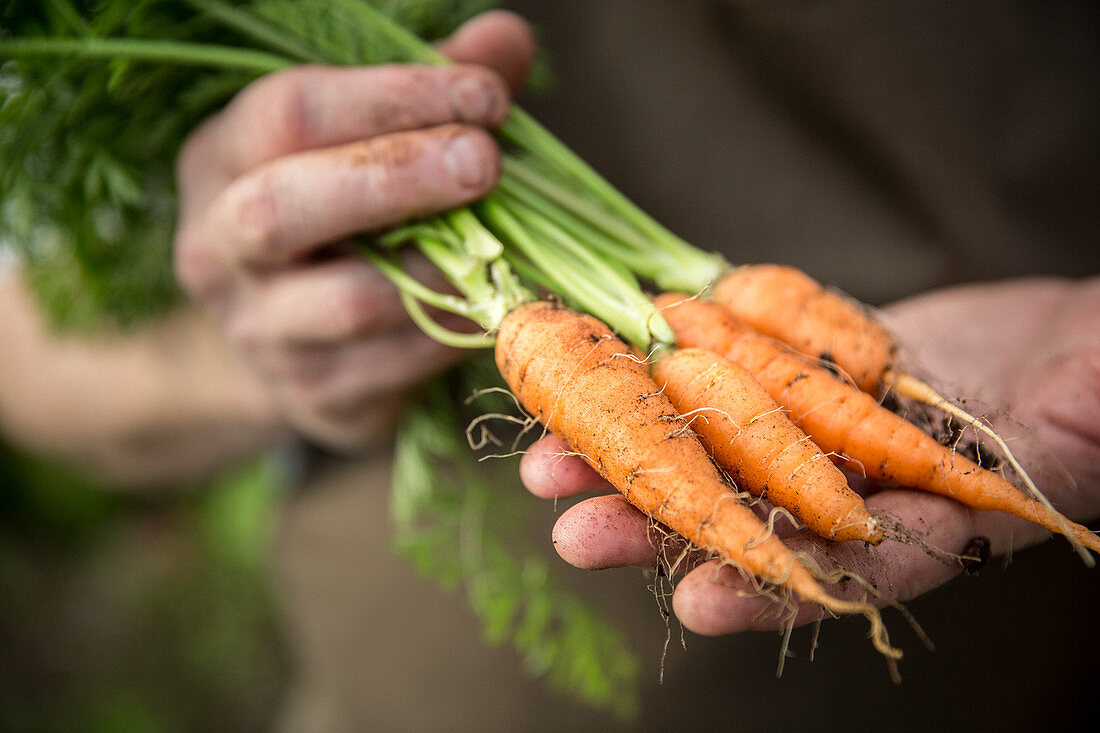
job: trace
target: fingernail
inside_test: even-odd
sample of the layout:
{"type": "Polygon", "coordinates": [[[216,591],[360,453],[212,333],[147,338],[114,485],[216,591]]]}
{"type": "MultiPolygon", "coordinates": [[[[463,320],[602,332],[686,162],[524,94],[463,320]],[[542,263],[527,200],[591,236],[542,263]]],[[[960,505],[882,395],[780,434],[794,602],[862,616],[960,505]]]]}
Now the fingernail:
{"type": "Polygon", "coordinates": [[[471,134],[461,134],[450,140],[443,154],[444,164],[455,181],[464,187],[473,188],[484,187],[490,172],[489,162],[483,152],[482,147],[471,134]]]}
{"type": "Polygon", "coordinates": [[[477,122],[487,122],[496,120],[499,106],[498,91],[487,79],[480,75],[474,74],[461,74],[452,83],[450,87],[450,100],[456,119],[477,122]]]}

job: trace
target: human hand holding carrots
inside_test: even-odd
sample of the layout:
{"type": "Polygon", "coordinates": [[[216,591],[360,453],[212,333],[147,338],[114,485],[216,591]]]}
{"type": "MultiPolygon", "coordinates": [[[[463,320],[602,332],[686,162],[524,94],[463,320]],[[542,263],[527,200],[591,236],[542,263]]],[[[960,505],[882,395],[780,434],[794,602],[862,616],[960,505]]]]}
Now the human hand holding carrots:
{"type": "MultiPolygon", "coordinates": [[[[307,436],[337,450],[361,448],[390,427],[406,390],[457,359],[457,353],[425,336],[409,319],[393,286],[358,254],[347,238],[473,201],[496,185],[500,154],[488,131],[503,121],[512,93],[522,82],[533,55],[533,42],[525,25],[513,15],[495,11],[479,16],[458,30],[442,47],[458,64],[449,68],[393,65],[361,68],[301,67],[264,77],[241,92],[225,110],[208,120],[188,139],[179,158],[180,217],[176,238],[176,270],[184,288],[212,314],[236,351],[266,380],[290,422],[307,436]]],[[[410,271],[429,282],[438,277],[427,264],[410,261],[410,271]]]]}
{"type": "MultiPolygon", "coordinates": [[[[959,395],[978,397],[987,405],[1002,405],[1010,416],[1028,427],[1027,439],[1014,444],[1014,450],[1029,468],[1045,466],[1041,451],[1049,450],[1078,485],[1057,479],[1042,487],[1055,505],[1073,519],[1088,519],[1100,515],[1100,433],[1095,426],[1100,415],[1100,376],[1095,368],[1100,354],[1100,281],[1031,281],[953,289],[900,303],[884,312],[883,318],[918,364],[959,395]]],[[[866,505],[875,513],[891,515],[902,525],[927,534],[924,542],[948,553],[962,553],[974,537],[989,537],[994,555],[1041,541],[1048,534],[1041,528],[998,512],[978,512],[939,496],[871,485],[866,505]]],[[[554,530],[557,551],[572,564],[589,569],[631,565],[653,568],[657,560],[649,521],[616,495],[589,498],[563,513],[554,530]]],[[[877,585],[880,604],[912,598],[950,579],[960,568],[935,559],[916,545],[887,541],[874,548],[859,542],[832,544],[778,523],[777,528],[792,549],[812,555],[825,569],[840,566],[877,585]]],[[[673,600],[673,608],[686,627],[704,635],[783,626],[786,615],[763,612],[769,604],[736,571],[706,563],[690,571],[679,582],[673,600]]],[[[521,465],[521,476],[532,493],[545,498],[565,497],[606,488],[599,476],[578,458],[563,455],[564,445],[551,435],[532,446],[521,465]]],[[[820,616],[820,609],[802,606],[797,622],[804,623],[820,616]]]]}

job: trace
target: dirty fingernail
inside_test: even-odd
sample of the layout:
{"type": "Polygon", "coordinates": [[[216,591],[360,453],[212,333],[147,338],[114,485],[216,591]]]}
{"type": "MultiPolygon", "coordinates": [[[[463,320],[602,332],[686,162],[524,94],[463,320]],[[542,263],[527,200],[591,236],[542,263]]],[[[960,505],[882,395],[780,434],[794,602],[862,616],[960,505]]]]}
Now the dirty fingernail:
{"type": "Polygon", "coordinates": [[[484,77],[471,74],[463,74],[453,81],[450,87],[450,99],[452,107],[457,119],[476,122],[485,122],[496,120],[500,105],[498,90],[484,77]]]}
{"type": "Polygon", "coordinates": [[[474,188],[479,188],[485,185],[490,174],[490,162],[485,155],[479,141],[469,134],[462,134],[454,138],[448,143],[443,155],[444,163],[452,177],[463,187],[474,188]]]}

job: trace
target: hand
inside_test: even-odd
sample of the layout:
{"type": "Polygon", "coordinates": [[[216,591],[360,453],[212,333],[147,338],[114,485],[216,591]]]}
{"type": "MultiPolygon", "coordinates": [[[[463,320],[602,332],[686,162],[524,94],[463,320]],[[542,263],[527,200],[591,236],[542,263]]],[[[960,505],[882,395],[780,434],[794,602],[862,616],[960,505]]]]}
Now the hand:
{"type": "MultiPolygon", "coordinates": [[[[512,93],[523,80],[533,54],[533,41],[524,23],[510,13],[490,12],[471,20],[441,46],[458,64],[447,67],[389,65],[363,68],[301,67],[264,77],[243,90],[225,109],[202,124],[187,141],[179,157],[180,219],[176,236],[176,270],[183,287],[212,314],[236,351],[267,381],[289,421],[305,435],[333,449],[359,449],[389,429],[406,390],[452,362],[456,353],[427,338],[410,322],[390,282],[358,256],[347,238],[477,200],[496,184],[500,154],[488,131],[504,121],[512,93]]],[[[414,276],[442,288],[428,263],[410,256],[407,267],[414,276]]]]}
{"type": "MultiPolygon", "coordinates": [[[[894,305],[881,315],[920,366],[959,395],[979,397],[985,405],[999,405],[1028,430],[1014,445],[1016,455],[1035,476],[1052,502],[1072,519],[1088,520],[1100,514],[1100,279],[1086,282],[1032,281],[966,287],[931,294],[894,305]]],[[[563,513],[554,528],[554,544],[561,557],[580,568],[592,569],[626,566],[656,567],[659,553],[648,520],[616,494],[583,500],[563,513]]],[[[1048,533],[1030,524],[998,512],[976,512],[942,497],[909,490],[868,486],[870,509],[894,515],[905,525],[927,533],[927,543],[948,552],[961,553],[973,537],[989,538],[994,555],[1042,541],[1048,533]]],[[[876,548],[857,543],[831,544],[787,526],[778,528],[793,551],[810,553],[826,570],[842,566],[876,585],[879,605],[907,600],[942,584],[959,572],[959,567],[934,559],[919,547],[888,541],[876,548]]],[[[672,608],[687,629],[715,636],[752,629],[777,629],[786,621],[734,571],[708,561],[689,570],[676,586],[672,608]]],[[[531,492],[543,498],[562,498],[611,488],[554,436],[539,440],[526,454],[520,466],[521,478],[531,492]]],[[[798,611],[797,624],[820,618],[820,610],[803,605],[798,611]]],[[[847,588],[831,587],[833,594],[851,597],[860,592],[853,583],[847,588]]],[[[666,561],[678,552],[678,547],[665,547],[666,561]]],[[[1067,543],[1066,562],[1077,561],[1067,543]]]]}

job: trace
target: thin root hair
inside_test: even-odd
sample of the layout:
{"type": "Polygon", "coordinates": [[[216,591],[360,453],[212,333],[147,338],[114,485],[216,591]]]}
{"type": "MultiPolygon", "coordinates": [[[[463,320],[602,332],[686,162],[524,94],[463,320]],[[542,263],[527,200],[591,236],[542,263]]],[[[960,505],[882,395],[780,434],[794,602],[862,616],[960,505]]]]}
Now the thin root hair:
{"type": "Polygon", "coordinates": [[[935,646],[931,639],[918,622],[910,610],[899,601],[892,601],[889,605],[899,613],[904,618],[923,645],[931,652],[935,651],[935,646]]]}
{"type": "Polygon", "coordinates": [[[960,406],[948,400],[926,383],[910,375],[891,369],[884,376],[884,383],[904,396],[940,409],[983,432],[999,447],[1005,460],[1009,463],[1018,478],[1024,485],[1023,489],[1038,502],[1054,514],[1060,530],[1088,567],[1093,567],[1096,563],[1088,550],[1076,539],[1066,519],[1053,506],[1047,497],[1040,491],[1027,472],[1018,461],[1007,443],[991,425],[983,418],[974,416],[960,406]]]}
{"type": "Polygon", "coordinates": [[[781,678],[783,673],[785,662],[789,652],[790,639],[794,628],[794,617],[791,617],[784,625],[781,646],[780,644],[779,658],[776,671],[776,677],[781,678]]]}
{"type": "Polygon", "coordinates": [[[474,450],[479,450],[489,444],[500,446],[504,444],[483,424],[490,420],[500,420],[510,423],[525,426],[535,418],[528,416],[522,417],[501,413],[485,413],[471,420],[465,431],[468,444],[474,450]],[[476,439],[473,434],[480,427],[480,434],[476,439]]]}
{"type": "Polygon", "coordinates": [[[966,562],[979,560],[980,558],[956,554],[939,548],[927,541],[928,532],[921,532],[898,522],[894,517],[888,514],[878,514],[876,518],[885,538],[906,544],[912,544],[920,548],[930,557],[946,565],[956,565],[965,566],[966,562]]]}
{"type": "Polygon", "coordinates": [[[524,455],[528,452],[525,450],[517,450],[506,453],[497,453],[484,455],[478,458],[478,462],[496,459],[506,459],[524,455]]]}
{"type": "Polygon", "coordinates": [[[488,394],[500,393],[505,395],[514,403],[518,410],[525,412],[517,397],[511,390],[504,387],[494,386],[477,389],[468,396],[464,401],[464,405],[469,405],[479,398],[488,394]]]}
{"type": "Polygon", "coordinates": [[[833,452],[829,455],[835,455],[842,459],[850,471],[857,468],[863,479],[867,479],[868,476],[865,464],[861,461],[851,457],[843,453],[833,452]]]}
{"type": "Polygon", "coordinates": [[[775,534],[774,520],[779,508],[773,508],[769,513],[768,517],[763,529],[759,535],[746,541],[744,545],[744,550],[748,551],[764,542],[770,537],[775,534]]]}
{"type": "Polygon", "coordinates": [[[771,410],[755,415],[749,420],[748,425],[750,425],[760,420],[762,420],[774,414],[782,413],[784,414],[789,412],[784,407],[777,405],[777,407],[771,410]]]}
{"type": "Polygon", "coordinates": [[[660,348],[660,346],[655,346],[650,352],[643,357],[639,357],[630,352],[625,352],[613,354],[609,359],[622,358],[626,358],[640,365],[649,365],[652,361],[652,357],[660,348]]]}

